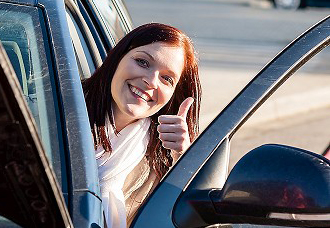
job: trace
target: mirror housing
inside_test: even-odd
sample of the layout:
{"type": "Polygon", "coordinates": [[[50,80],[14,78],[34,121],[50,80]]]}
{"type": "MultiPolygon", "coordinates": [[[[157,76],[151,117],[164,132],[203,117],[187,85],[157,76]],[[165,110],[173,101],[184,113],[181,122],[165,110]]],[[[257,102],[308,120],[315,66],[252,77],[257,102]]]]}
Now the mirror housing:
{"type": "Polygon", "coordinates": [[[330,161],[322,156],[311,152],[300,149],[282,145],[268,144],[257,148],[251,151],[247,154],[235,165],[227,179],[226,183],[222,189],[211,189],[200,191],[200,193],[189,191],[189,187],[182,195],[176,205],[181,205],[185,204],[188,207],[193,208],[205,224],[252,224],[267,225],[290,226],[329,227],[330,221],[330,161]],[[199,204],[195,199],[199,194],[204,196],[204,200],[199,204]],[[207,204],[205,195],[209,197],[209,201],[207,204]],[[210,210],[211,201],[214,211],[210,210]],[[208,205],[205,211],[203,205],[208,205]]]}

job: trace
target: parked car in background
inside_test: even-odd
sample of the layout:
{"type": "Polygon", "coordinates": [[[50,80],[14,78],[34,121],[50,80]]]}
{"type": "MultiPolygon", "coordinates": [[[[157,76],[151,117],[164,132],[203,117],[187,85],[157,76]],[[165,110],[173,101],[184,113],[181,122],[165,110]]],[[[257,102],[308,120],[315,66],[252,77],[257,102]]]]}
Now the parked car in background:
{"type": "MultiPolygon", "coordinates": [[[[0,227],[104,227],[104,223],[93,143],[80,80],[88,77],[102,62],[106,55],[119,39],[132,28],[129,16],[122,2],[118,0],[6,0],[0,2],[0,196],[0,227]]],[[[257,74],[253,79],[214,120],[164,178],[138,214],[131,227],[195,227],[239,225],[266,225],[328,227],[330,222],[330,161],[321,155],[284,145],[263,145],[253,150],[239,161],[228,176],[228,170],[231,139],[248,118],[298,69],[330,44],[330,16],[303,34],[289,45],[257,74]]]]}
{"type": "Polygon", "coordinates": [[[323,7],[330,7],[330,1],[328,0],[270,0],[276,8],[283,9],[289,9],[294,10],[299,8],[303,8],[308,6],[323,7]]]}

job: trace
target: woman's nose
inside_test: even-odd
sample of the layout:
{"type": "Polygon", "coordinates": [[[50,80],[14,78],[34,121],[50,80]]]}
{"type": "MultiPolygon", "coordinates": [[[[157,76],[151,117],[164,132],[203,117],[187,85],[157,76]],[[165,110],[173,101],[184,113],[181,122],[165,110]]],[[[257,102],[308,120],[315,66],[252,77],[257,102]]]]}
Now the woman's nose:
{"type": "Polygon", "coordinates": [[[143,81],[147,84],[148,88],[156,89],[158,86],[159,71],[154,71],[152,72],[148,75],[144,77],[143,76],[143,81]]]}

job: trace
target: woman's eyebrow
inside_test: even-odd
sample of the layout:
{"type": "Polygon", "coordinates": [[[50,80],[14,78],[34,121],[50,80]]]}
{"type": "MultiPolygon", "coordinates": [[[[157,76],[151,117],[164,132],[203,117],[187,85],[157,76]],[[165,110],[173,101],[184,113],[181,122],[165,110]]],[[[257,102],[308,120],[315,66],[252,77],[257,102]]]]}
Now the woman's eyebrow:
{"type": "Polygon", "coordinates": [[[136,52],[141,52],[147,55],[154,61],[155,61],[154,57],[152,55],[145,51],[138,51],[136,52]]]}

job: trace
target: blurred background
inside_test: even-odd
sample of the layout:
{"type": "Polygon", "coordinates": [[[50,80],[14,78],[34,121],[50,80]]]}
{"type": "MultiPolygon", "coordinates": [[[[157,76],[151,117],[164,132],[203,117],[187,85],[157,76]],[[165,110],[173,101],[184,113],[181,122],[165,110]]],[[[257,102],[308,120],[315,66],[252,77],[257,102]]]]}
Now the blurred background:
{"type": "MultiPolygon", "coordinates": [[[[280,51],[301,33],[322,19],[330,14],[330,0],[309,0],[303,1],[297,0],[254,0],[125,0],[135,26],[150,22],[157,22],[169,24],[182,30],[193,40],[200,62],[200,75],[203,91],[200,127],[202,131],[213,119],[256,74],[280,51]]],[[[257,146],[266,143],[280,143],[303,148],[322,154],[330,141],[330,52],[328,47],[304,66],[269,99],[232,139],[232,148],[231,167],[246,152],[257,146]]]]}

